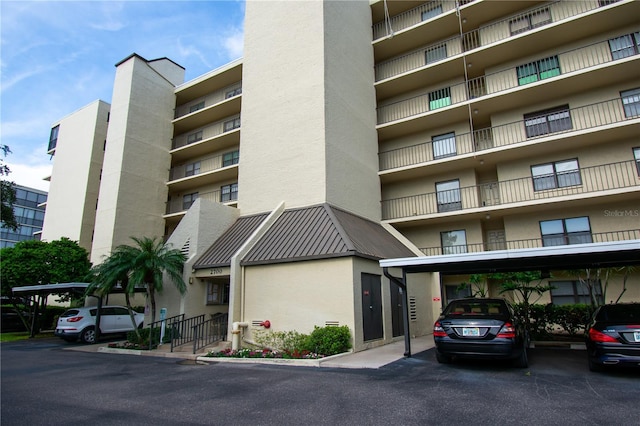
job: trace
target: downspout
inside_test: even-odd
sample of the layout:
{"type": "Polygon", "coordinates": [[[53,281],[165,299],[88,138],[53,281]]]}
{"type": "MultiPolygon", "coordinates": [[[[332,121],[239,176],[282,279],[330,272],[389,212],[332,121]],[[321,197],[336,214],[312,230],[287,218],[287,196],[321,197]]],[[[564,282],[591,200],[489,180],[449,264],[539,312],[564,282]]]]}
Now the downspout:
{"type": "Polygon", "coordinates": [[[406,284],[406,274],[403,267],[403,278],[399,279],[390,274],[387,267],[384,267],[383,270],[384,275],[394,284],[398,286],[402,295],[403,316],[404,334],[405,348],[404,357],[411,357],[411,353],[410,332],[409,328],[408,305],[408,294],[406,284]]]}

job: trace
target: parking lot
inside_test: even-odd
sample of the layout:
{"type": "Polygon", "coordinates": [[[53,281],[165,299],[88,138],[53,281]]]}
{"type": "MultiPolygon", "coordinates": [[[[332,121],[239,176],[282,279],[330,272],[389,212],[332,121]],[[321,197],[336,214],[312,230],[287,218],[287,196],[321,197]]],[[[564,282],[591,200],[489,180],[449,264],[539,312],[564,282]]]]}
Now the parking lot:
{"type": "Polygon", "coordinates": [[[460,362],[448,365],[438,364],[431,349],[377,369],[351,369],[215,363],[203,365],[190,360],[64,350],[69,347],[58,339],[34,339],[28,341],[3,343],[1,348],[2,398],[2,425],[47,425],[76,423],[153,425],[256,424],[409,425],[489,424],[636,425],[640,416],[640,373],[633,371],[589,373],[583,351],[555,349],[531,349],[529,369],[516,369],[492,362],[460,362]]]}

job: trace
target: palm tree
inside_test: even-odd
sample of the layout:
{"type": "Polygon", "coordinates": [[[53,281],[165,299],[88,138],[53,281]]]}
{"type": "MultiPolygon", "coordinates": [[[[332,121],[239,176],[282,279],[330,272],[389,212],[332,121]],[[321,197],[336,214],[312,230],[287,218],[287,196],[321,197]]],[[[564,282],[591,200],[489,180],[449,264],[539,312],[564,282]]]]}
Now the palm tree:
{"type": "Polygon", "coordinates": [[[97,294],[102,297],[112,292],[113,289],[119,285],[123,288],[125,296],[126,305],[134,330],[139,341],[142,339],[136,324],[130,300],[130,296],[134,291],[134,287],[129,285],[129,274],[131,266],[127,259],[122,257],[122,253],[118,250],[113,250],[115,251],[100,264],[92,268],[89,274],[90,283],[85,292],[85,296],[95,294],[97,294]]]}
{"type": "Polygon", "coordinates": [[[131,237],[136,244],[132,246],[122,245],[115,248],[112,254],[113,259],[106,268],[110,270],[108,277],[121,276],[125,270],[127,279],[125,290],[125,295],[133,293],[136,287],[145,287],[146,295],[151,307],[152,323],[156,318],[156,307],[155,294],[161,292],[163,288],[163,274],[166,273],[182,296],[186,291],[186,285],[182,276],[183,269],[186,256],[180,251],[169,247],[159,238],[151,238],[145,237],[141,238],[131,237]]]}

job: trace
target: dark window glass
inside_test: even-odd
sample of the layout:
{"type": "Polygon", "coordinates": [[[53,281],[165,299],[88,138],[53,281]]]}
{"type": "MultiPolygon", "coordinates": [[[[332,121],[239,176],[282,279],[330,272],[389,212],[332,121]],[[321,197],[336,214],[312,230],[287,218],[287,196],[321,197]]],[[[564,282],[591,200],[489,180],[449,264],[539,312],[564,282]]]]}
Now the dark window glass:
{"type": "Polygon", "coordinates": [[[436,184],[436,195],[438,212],[447,212],[462,209],[460,188],[459,184],[459,180],[454,180],[450,181],[442,182],[436,184]]]}
{"type": "Polygon", "coordinates": [[[540,226],[543,246],[552,246],[591,243],[592,239],[590,225],[588,217],[576,217],[578,218],[559,219],[540,222],[540,226]]]}
{"type": "Polygon", "coordinates": [[[629,118],[636,117],[640,115],[640,88],[620,92],[620,94],[624,110],[625,117],[629,118]]]}
{"type": "Polygon", "coordinates": [[[572,123],[568,105],[562,106],[551,109],[527,114],[524,115],[524,121],[526,133],[528,138],[572,129],[572,123]]]}

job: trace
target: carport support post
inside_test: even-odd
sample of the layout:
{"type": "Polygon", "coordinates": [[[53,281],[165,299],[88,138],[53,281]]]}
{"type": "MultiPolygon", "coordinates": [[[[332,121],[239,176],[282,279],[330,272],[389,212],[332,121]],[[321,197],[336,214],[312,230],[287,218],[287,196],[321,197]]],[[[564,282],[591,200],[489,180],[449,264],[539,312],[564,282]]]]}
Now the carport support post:
{"type": "Polygon", "coordinates": [[[405,344],[405,348],[404,357],[411,357],[411,353],[410,332],[409,328],[408,305],[408,294],[406,284],[406,274],[403,268],[403,277],[401,280],[395,277],[388,272],[388,268],[384,267],[383,270],[384,275],[394,284],[400,288],[402,296],[403,314],[404,336],[405,344]]]}

